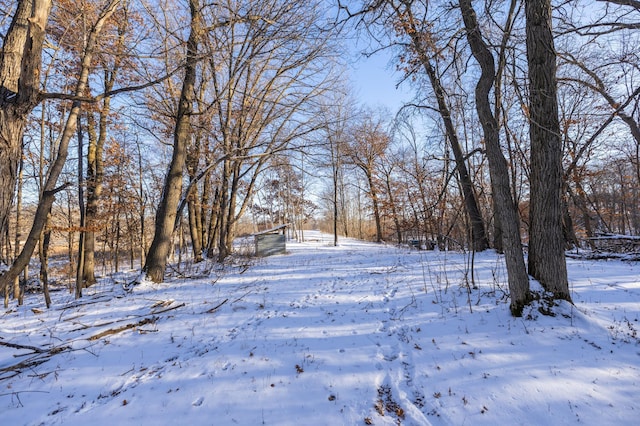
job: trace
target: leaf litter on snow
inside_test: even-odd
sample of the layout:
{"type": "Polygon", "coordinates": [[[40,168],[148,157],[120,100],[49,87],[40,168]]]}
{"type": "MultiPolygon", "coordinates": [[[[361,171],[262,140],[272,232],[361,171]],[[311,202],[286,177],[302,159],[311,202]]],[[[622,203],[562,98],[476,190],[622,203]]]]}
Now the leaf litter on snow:
{"type": "MultiPolygon", "coordinates": [[[[310,242],[288,242],[288,254],[252,260],[171,276],[164,285],[143,281],[125,291],[120,283],[105,279],[87,291],[81,300],[57,291],[52,309],[46,309],[38,295],[27,296],[24,306],[10,308],[0,316],[0,404],[6,424],[165,424],[177,421],[187,424],[374,424],[378,425],[481,424],[632,424],[638,417],[637,388],[640,382],[639,318],[640,314],[640,265],[626,261],[567,260],[574,303],[548,303],[543,297],[528,308],[522,318],[510,317],[503,259],[493,252],[471,254],[413,250],[343,239],[337,247],[328,244],[330,237],[308,231],[310,242]]],[[[125,281],[135,280],[134,272],[125,281]]]]}

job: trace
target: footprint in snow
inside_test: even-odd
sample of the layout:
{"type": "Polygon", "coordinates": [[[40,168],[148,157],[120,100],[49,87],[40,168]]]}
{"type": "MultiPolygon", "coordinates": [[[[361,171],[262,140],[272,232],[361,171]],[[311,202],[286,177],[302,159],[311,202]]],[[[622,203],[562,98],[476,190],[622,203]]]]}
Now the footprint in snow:
{"type": "Polygon", "coordinates": [[[202,405],[204,400],[204,398],[203,397],[199,397],[199,398],[192,402],[192,404],[194,407],[198,407],[202,405]]]}

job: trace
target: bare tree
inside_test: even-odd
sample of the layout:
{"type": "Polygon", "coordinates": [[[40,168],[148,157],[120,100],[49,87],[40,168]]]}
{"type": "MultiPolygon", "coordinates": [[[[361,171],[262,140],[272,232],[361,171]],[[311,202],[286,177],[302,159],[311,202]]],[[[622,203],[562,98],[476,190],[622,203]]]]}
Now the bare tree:
{"type": "MultiPolygon", "coordinates": [[[[77,126],[77,119],[81,109],[81,100],[74,100],[61,136],[56,158],[50,168],[42,192],[42,197],[38,205],[30,232],[21,253],[14,261],[9,269],[0,278],[0,287],[5,288],[20,274],[28,263],[43,230],[50,210],[55,198],[56,193],[65,188],[68,184],[58,187],[57,182],[67,159],[69,143],[75,133],[77,126]]],[[[77,98],[83,96],[87,88],[94,51],[99,36],[105,23],[114,12],[121,0],[110,0],[102,9],[89,34],[81,61],[80,72],[75,89],[74,94],[77,98]]],[[[81,294],[81,289],[77,288],[75,293],[78,298],[81,294]]],[[[45,302],[50,306],[50,299],[45,302]]]]}
{"type": "Polygon", "coordinates": [[[335,77],[331,73],[332,66],[329,60],[333,55],[331,37],[333,33],[322,28],[321,2],[303,2],[273,1],[268,3],[251,0],[235,6],[242,8],[219,11],[219,15],[236,17],[210,35],[210,64],[213,107],[216,112],[216,121],[211,133],[218,146],[216,155],[223,158],[219,172],[219,206],[217,222],[218,246],[218,260],[222,261],[231,253],[236,223],[248,207],[258,176],[267,164],[270,156],[291,147],[293,143],[318,130],[321,126],[315,115],[317,100],[331,88],[335,77]]]}
{"type": "Polygon", "coordinates": [[[437,67],[438,60],[446,49],[437,45],[438,37],[434,33],[433,26],[426,16],[429,9],[428,2],[412,0],[406,1],[386,0],[384,1],[365,1],[358,12],[352,13],[347,6],[340,6],[351,17],[360,16],[366,25],[392,29],[393,33],[390,37],[407,38],[399,44],[405,49],[400,55],[401,66],[408,75],[415,75],[420,69],[427,77],[436,99],[437,111],[444,125],[446,138],[453,152],[459,181],[470,226],[471,242],[474,250],[481,251],[489,247],[485,226],[466,161],[466,157],[458,136],[447,94],[437,67]]]}
{"type": "Polygon", "coordinates": [[[359,123],[351,127],[351,133],[350,142],[345,146],[347,155],[350,162],[354,165],[364,174],[368,188],[366,190],[367,194],[371,200],[376,230],[376,242],[383,242],[380,201],[380,193],[384,191],[381,187],[381,181],[377,175],[377,165],[384,155],[390,143],[390,137],[383,127],[382,121],[378,118],[373,117],[373,113],[366,113],[359,123]]]}
{"type": "Polygon", "coordinates": [[[326,195],[333,237],[333,245],[337,247],[340,234],[348,236],[346,224],[347,219],[344,215],[343,205],[340,194],[344,192],[344,151],[348,136],[348,123],[354,115],[354,106],[350,97],[340,91],[336,91],[326,98],[319,114],[323,122],[322,129],[318,134],[319,140],[315,163],[321,168],[328,170],[331,187],[326,195]],[[345,228],[342,233],[339,229],[340,219],[343,223],[345,228]]]}
{"type": "Polygon", "coordinates": [[[571,300],[568,284],[562,223],[563,212],[562,203],[563,174],[562,169],[562,147],[558,112],[555,47],[551,27],[551,7],[550,0],[527,0],[525,5],[526,23],[526,36],[530,99],[529,103],[531,151],[530,202],[529,274],[539,280],[542,285],[558,299],[571,300]]]}
{"type": "Polygon", "coordinates": [[[498,122],[493,114],[489,98],[490,92],[496,81],[496,75],[494,58],[482,36],[475,12],[470,0],[460,0],[460,5],[469,44],[473,55],[481,67],[481,74],[476,87],[475,94],[476,108],[483,130],[488,159],[497,216],[501,224],[502,238],[508,275],[508,279],[511,298],[511,311],[514,316],[521,316],[523,308],[530,300],[529,287],[529,279],[526,271],[520,236],[518,215],[514,201],[511,196],[511,192],[508,166],[500,146],[500,138],[498,122]]]}
{"type": "Polygon", "coordinates": [[[176,222],[177,209],[182,193],[183,170],[187,154],[187,149],[191,136],[191,126],[190,121],[194,99],[194,91],[198,61],[198,51],[203,32],[201,12],[199,0],[190,0],[190,31],[187,46],[184,77],[178,107],[174,132],[173,150],[172,158],[166,175],[162,197],[157,211],[154,237],[148,253],[143,270],[148,278],[157,283],[163,282],[167,260],[170,251],[171,239],[176,222]]]}

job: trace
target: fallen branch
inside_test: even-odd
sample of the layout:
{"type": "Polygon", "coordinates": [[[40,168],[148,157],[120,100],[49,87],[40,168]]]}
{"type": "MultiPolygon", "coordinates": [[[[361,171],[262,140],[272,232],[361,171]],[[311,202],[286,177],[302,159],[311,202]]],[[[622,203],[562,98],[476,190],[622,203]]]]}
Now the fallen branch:
{"type": "Polygon", "coordinates": [[[186,306],[186,304],[185,303],[181,303],[181,304],[164,309],[155,311],[152,311],[151,314],[158,314],[163,313],[180,308],[186,306]]]}
{"type": "Polygon", "coordinates": [[[0,346],[11,347],[11,348],[20,349],[25,349],[30,350],[36,353],[44,353],[48,352],[48,350],[32,346],[15,344],[13,343],[4,342],[0,341],[0,346]]]}
{"type": "Polygon", "coordinates": [[[7,367],[0,368],[0,380],[8,379],[21,374],[23,370],[30,369],[46,362],[54,355],[70,349],[70,346],[58,346],[39,353],[28,359],[7,367]],[[10,373],[9,375],[5,375],[5,373],[10,373]]]}
{"type": "Polygon", "coordinates": [[[229,301],[229,299],[225,299],[224,301],[212,308],[206,311],[206,313],[213,313],[216,311],[223,305],[227,302],[229,301]]]}
{"type": "MultiPolygon", "coordinates": [[[[62,352],[74,350],[68,343],[48,349],[39,348],[34,346],[22,345],[0,341],[0,346],[29,350],[33,351],[33,353],[19,356],[31,355],[30,358],[24,360],[18,363],[6,367],[0,368],[0,381],[14,377],[20,374],[27,369],[31,369],[48,361],[52,356],[62,352]]],[[[118,327],[108,329],[87,338],[81,338],[76,340],[96,341],[106,336],[113,335],[128,330],[155,323],[160,318],[155,315],[177,309],[186,305],[185,302],[177,305],[168,307],[157,311],[153,311],[149,314],[145,315],[137,315],[133,317],[143,318],[133,323],[128,323],[118,327]]],[[[120,321],[113,321],[98,325],[90,326],[83,325],[82,329],[93,328],[119,322],[120,321]]],[[[225,303],[226,300],[217,307],[225,303]]]]}
{"type": "Polygon", "coordinates": [[[92,341],[97,340],[103,337],[110,335],[116,334],[126,330],[135,328],[144,325],[151,323],[155,323],[159,317],[152,317],[150,318],[145,318],[138,322],[124,325],[120,327],[109,329],[97,334],[90,337],[86,340],[92,341]]]}

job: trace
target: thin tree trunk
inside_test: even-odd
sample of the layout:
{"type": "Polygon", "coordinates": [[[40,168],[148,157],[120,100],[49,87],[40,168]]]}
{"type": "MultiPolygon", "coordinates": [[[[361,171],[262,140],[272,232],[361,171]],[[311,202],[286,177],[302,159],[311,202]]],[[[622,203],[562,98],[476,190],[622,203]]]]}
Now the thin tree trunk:
{"type": "Polygon", "coordinates": [[[216,186],[214,194],[213,201],[210,211],[211,209],[209,224],[207,247],[207,258],[211,259],[214,257],[214,253],[217,246],[219,228],[220,208],[220,188],[216,186]]]}
{"type": "Polygon", "coordinates": [[[193,107],[198,48],[201,29],[199,0],[189,0],[191,17],[190,34],[187,43],[187,49],[184,79],[177,112],[172,159],[165,179],[163,193],[157,212],[154,237],[143,269],[147,277],[157,283],[164,281],[164,275],[171,244],[171,239],[176,223],[177,209],[182,191],[183,170],[186,160],[187,148],[191,135],[190,119],[193,107]]]}
{"type": "Polygon", "coordinates": [[[230,161],[226,158],[223,164],[223,171],[220,193],[220,207],[218,213],[218,261],[221,262],[228,256],[229,252],[226,245],[227,241],[227,234],[226,234],[228,227],[227,221],[228,217],[229,203],[228,195],[229,191],[230,167],[230,161]]]}
{"type": "Polygon", "coordinates": [[[193,198],[188,201],[188,210],[189,228],[192,245],[194,263],[200,262],[204,259],[202,255],[203,251],[201,243],[202,239],[202,232],[201,221],[199,217],[200,206],[196,199],[198,194],[192,194],[187,197],[193,198]]]}
{"type": "MultiPolygon", "coordinates": [[[[48,271],[48,253],[50,244],[51,234],[51,230],[45,230],[42,234],[39,240],[40,244],[39,249],[40,271],[40,280],[42,285],[45,302],[47,308],[49,308],[51,304],[50,294],[49,294],[48,271]]],[[[49,215],[51,214],[47,213],[47,223],[49,220],[49,215]]]]}
{"type": "Polygon", "coordinates": [[[87,234],[86,229],[86,211],[84,199],[83,154],[83,138],[81,117],[79,114],[77,126],[78,150],[78,204],[80,216],[80,227],[78,247],[78,259],[76,272],[75,293],[76,300],[82,296],[83,280],[83,274],[85,262],[85,242],[87,234]]]}
{"type": "Polygon", "coordinates": [[[460,4],[469,44],[473,55],[478,62],[482,71],[475,90],[476,108],[483,130],[489,163],[491,182],[497,217],[500,223],[511,298],[511,313],[515,316],[521,316],[524,306],[530,301],[529,286],[529,279],[527,274],[522,250],[518,216],[514,201],[511,197],[511,192],[508,167],[507,162],[500,147],[499,125],[492,112],[489,97],[491,89],[495,83],[496,74],[493,55],[482,38],[475,13],[470,0],[460,0],[460,4]]]}
{"type": "Polygon", "coordinates": [[[545,289],[553,293],[555,298],[560,299],[571,300],[569,292],[562,226],[562,190],[563,184],[562,161],[562,148],[558,115],[556,68],[556,56],[551,25],[551,7],[550,0],[525,0],[527,57],[529,71],[531,162],[530,191],[529,272],[534,278],[538,279],[545,289]]]}
{"type": "Polygon", "coordinates": [[[385,170],[385,179],[387,194],[388,197],[395,229],[396,229],[396,236],[398,244],[402,244],[402,232],[398,216],[396,203],[391,184],[391,167],[389,170],[385,170]]]}
{"type": "MultiPolygon", "coordinates": [[[[19,165],[19,170],[17,182],[17,191],[16,220],[15,224],[16,228],[15,233],[14,257],[19,256],[21,244],[22,232],[22,199],[23,177],[23,166],[24,162],[22,156],[19,165]]],[[[20,280],[18,275],[14,280],[13,296],[17,301],[20,297],[20,280]]],[[[28,265],[24,270],[24,281],[28,281],[28,265]]],[[[8,292],[5,288],[5,306],[8,305],[8,292]]]]}
{"type": "Polygon", "coordinates": [[[144,191],[144,182],[142,162],[142,156],[139,144],[136,144],[138,151],[138,192],[140,209],[139,213],[140,227],[140,243],[139,247],[140,253],[140,264],[144,266],[146,253],[146,222],[145,218],[146,210],[146,199],[144,191]]]}
{"type": "Polygon", "coordinates": [[[195,263],[201,262],[203,258],[202,236],[203,232],[202,228],[201,205],[198,190],[198,186],[193,183],[197,176],[198,161],[200,154],[200,135],[196,135],[193,148],[187,150],[186,166],[191,184],[186,195],[187,200],[188,220],[190,236],[192,245],[193,257],[195,263]]]}
{"type": "Polygon", "coordinates": [[[449,107],[446,101],[446,94],[428,55],[428,48],[425,44],[422,33],[415,26],[409,4],[405,4],[402,11],[398,7],[395,11],[399,18],[406,19],[406,26],[405,31],[411,39],[414,50],[429,79],[437,101],[439,113],[444,123],[446,136],[453,151],[467,214],[470,221],[473,250],[482,251],[489,247],[484,222],[479,208],[471,179],[466,166],[464,156],[451,115],[449,107]]]}
{"type": "Polygon", "coordinates": [[[428,75],[437,99],[439,112],[444,123],[447,137],[453,152],[459,179],[464,199],[466,211],[470,221],[471,229],[472,243],[474,251],[482,251],[488,248],[489,246],[484,223],[478,204],[472,181],[465,163],[465,157],[462,149],[451,117],[451,113],[445,99],[445,92],[437,75],[435,70],[429,61],[423,57],[423,65],[428,75]]]}
{"type": "Polygon", "coordinates": [[[382,235],[382,227],[380,213],[378,195],[375,189],[375,185],[373,181],[373,177],[369,171],[367,174],[367,181],[369,186],[371,199],[372,201],[374,217],[376,228],[376,242],[380,243],[383,240],[382,235]]]}
{"type": "Polygon", "coordinates": [[[338,247],[338,216],[339,212],[338,205],[338,186],[339,182],[338,169],[339,165],[338,163],[339,153],[337,152],[337,145],[335,148],[336,150],[335,152],[333,144],[331,142],[332,169],[333,185],[333,197],[332,201],[333,207],[333,236],[334,234],[333,245],[338,247]]]}

